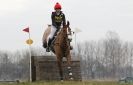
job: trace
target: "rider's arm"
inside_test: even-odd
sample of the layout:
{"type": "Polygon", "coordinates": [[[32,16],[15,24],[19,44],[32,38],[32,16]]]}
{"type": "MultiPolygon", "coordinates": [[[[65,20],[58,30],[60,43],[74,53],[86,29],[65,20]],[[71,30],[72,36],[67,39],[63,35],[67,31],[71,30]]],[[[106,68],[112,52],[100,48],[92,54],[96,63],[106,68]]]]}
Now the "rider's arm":
{"type": "Polygon", "coordinates": [[[56,27],[57,27],[56,23],[55,22],[54,16],[55,16],[53,11],[51,15],[52,25],[56,27]]]}

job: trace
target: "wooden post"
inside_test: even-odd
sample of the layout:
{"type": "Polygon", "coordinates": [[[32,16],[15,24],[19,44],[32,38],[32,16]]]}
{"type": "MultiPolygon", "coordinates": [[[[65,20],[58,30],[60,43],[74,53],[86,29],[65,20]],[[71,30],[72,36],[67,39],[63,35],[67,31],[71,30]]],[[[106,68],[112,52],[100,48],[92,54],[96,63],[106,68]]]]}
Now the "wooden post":
{"type": "Polygon", "coordinates": [[[36,70],[35,61],[35,57],[33,56],[31,56],[31,63],[32,75],[32,80],[31,78],[32,82],[36,81],[36,70]]]}

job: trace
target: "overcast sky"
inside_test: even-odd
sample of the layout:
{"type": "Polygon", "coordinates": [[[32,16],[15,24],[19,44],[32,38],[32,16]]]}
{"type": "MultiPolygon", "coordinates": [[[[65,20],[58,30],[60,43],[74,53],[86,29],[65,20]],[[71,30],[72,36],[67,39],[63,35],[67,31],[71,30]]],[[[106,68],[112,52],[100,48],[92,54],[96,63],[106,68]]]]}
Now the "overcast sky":
{"type": "Polygon", "coordinates": [[[28,38],[28,33],[23,32],[22,29],[23,29],[29,26],[30,28],[31,34],[31,38],[32,38],[34,42],[31,46],[41,46],[42,44],[42,36],[44,31],[47,26],[47,24],[51,24],[51,12],[54,11],[54,6],[56,2],[59,2],[62,6],[62,10],[65,14],[66,15],[66,19],[70,21],[71,25],[70,25],[73,30],[75,30],[75,27],[83,31],[77,34],[77,41],[96,40],[98,40],[105,37],[106,32],[110,30],[113,31],[117,32],[121,39],[126,41],[130,41],[133,42],[133,0],[0,0],[0,46],[0,50],[16,50],[29,47],[27,46],[25,42],[28,38]]]}

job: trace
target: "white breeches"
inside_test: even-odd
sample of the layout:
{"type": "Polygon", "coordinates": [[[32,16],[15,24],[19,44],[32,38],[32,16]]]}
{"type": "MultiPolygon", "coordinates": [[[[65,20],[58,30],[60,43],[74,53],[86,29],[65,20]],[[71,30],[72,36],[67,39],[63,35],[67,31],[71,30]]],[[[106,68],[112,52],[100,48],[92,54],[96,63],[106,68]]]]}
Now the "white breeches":
{"type": "Polygon", "coordinates": [[[51,39],[52,39],[56,31],[57,30],[55,26],[52,25],[51,27],[51,31],[48,37],[47,38],[47,44],[50,38],[51,39]]]}

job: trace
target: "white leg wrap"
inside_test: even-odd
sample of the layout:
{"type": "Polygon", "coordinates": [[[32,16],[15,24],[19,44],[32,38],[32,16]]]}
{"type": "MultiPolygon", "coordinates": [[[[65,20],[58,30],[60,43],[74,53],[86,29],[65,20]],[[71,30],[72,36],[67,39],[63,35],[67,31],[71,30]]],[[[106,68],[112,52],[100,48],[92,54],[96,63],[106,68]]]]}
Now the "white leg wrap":
{"type": "Polygon", "coordinates": [[[72,73],[70,71],[69,76],[72,76],[72,73]]]}

